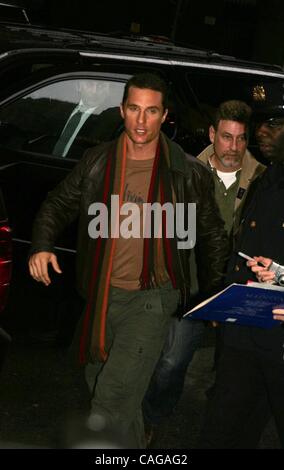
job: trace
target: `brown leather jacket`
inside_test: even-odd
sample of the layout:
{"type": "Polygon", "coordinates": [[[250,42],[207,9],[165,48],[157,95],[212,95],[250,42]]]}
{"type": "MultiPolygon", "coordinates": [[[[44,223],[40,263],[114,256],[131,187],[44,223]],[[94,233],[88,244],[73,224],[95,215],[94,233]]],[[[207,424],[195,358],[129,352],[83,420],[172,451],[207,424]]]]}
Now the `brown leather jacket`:
{"type": "MultiPolygon", "coordinates": [[[[42,205],[34,223],[31,254],[41,251],[54,251],[54,245],[57,237],[64,228],[79,216],[77,251],[77,283],[79,292],[86,298],[88,293],[88,287],[91,274],[93,241],[88,234],[88,226],[91,218],[88,214],[89,205],[97,200],[96,196],[102,184],[106,162],[111,143],[105,143],[88,150],[80,161],[70,173],[48,196],[42,205]]],[[[203,295],[206,296],[221,288],[229,251],[227,236],[214,197],[214,183],[212,175],[205,165],[195,158],[188,155],[176,144],[166,138],[169,146],[170,165],[177,202],[196,203],[197,236],[195,249],[196,253],[199,284],[203,295]]],[[[189,300],[190,285],[189,262],[190,250],[178,250],[180,268],[184,282],[184,288],[187,294],[187,304],[189,300]]]]}

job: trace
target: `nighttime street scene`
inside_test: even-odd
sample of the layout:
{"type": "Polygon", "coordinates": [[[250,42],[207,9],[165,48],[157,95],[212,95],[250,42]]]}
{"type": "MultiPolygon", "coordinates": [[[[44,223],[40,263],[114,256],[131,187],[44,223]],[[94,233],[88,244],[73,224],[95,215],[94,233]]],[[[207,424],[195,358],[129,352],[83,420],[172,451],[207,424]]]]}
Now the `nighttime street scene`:
{"type": "MultiPolygon", "coordinates": [[[[237,459],[242,449],[269,450],[284,449],[284,8],[281,0],[199,0],[115,1],[90,0],[13,0],[0,2],[0,450],[44,450],[55,463],[54,449],[64,449],[66,458],[79,458],[75,449],[85,450],[83,464],[131,466],[153,464],[188,465],[202,460],[209,449],[232,449],[237,459]]],[[[21,460],[21,453],[8,454],[21,460]]]]}

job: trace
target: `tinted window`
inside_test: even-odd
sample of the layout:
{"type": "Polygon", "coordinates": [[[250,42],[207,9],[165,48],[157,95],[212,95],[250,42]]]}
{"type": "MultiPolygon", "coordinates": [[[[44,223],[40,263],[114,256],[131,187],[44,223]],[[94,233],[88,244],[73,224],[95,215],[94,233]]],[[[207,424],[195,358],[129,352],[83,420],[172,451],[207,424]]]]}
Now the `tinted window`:
{"type": "Polygon", "coordinates": [[[20,98],[0,110],[0,117],[1,125],[0,130],[1,144],[9,148],[52,155],[57,157],[80,158],[86,148],[96,145],[101,142],[111,140],[121,131],[121,121],[119,106],[123,92],[124,83],[89,78],[87,79],[66,80],[50,84],[20,98]],[[74,114],[80,115],[76,126],[74,126],[74,114]]]}

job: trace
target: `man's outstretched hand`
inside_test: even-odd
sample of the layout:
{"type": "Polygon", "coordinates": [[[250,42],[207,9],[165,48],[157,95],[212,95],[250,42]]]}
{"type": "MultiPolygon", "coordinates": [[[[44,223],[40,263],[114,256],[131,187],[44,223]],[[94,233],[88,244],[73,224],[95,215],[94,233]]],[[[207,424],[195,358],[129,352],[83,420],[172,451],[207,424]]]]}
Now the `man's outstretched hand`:
{"type": "Polygon", "coordinates": [[[47,286],[51,284],[51,280],[48,273],[48,265],[50,264],[56,273],[61,274],[62,272],[59,265],[57,260],[57,256],[52,252],[47,252],[43,251],[34,254],[30,257],[29,262],[29,270],[31,275],[36,281],[41,282],[47,286]]]}

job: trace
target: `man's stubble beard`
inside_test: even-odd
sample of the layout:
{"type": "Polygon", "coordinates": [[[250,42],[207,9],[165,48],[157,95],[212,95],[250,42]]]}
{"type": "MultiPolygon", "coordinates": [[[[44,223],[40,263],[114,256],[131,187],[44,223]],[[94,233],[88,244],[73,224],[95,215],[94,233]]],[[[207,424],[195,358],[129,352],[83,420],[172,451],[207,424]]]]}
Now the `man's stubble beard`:
{"type": "Polygon", "coordinates": [[[232,169],[232,171],[235,171],[241,167],[242,161],[242,157],[239,155],[234,156],[234,157],[226,155],[222,155],[222,157],[217,157],[217,158],[223,167],[227,169],[232,169]],[[229,160],[228,158],[229,156],[229,160]]]}

